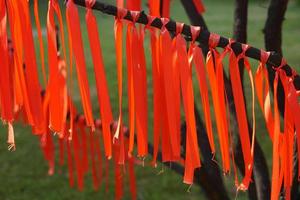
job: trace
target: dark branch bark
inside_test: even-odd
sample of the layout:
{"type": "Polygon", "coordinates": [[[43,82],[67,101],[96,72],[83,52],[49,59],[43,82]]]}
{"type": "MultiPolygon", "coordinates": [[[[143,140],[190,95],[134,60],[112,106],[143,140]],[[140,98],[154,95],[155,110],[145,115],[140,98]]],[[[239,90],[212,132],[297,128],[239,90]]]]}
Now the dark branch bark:
{"type": "MultiPolygon", "coordinates": [[[[233,38],[237,41],[242,43],[246,43],[247,41],[247,29],[248,11],[248,0],[235,0],[235,4],[234,21],[233,34],[233,38]]],[[[243,77],[244,71],[244,66],[243,66],[239,68],[240,70],[240,76],[243,77]]]]}
{"type": "MultiPolygon", "coordinates": [[[[109,15],[117,16],[117,12],[118,8],[114,6],[107,4],[103,3],[100,1],[96,1],[92,8],[92,9],[97,10],[109,15]]],[[[271,64],[276,69],[280,65],[282,57],[278,54],[274,52],[270,56],[266,64],[271,64]]],[[[203,29],[200,33],[196,40],[203,46],[208,45],[208,40],[211,33],[203,29]]],[[[249,47],[249,49],[245,53],[246,56],[260,61],[261,50],[257,48],[253,47],[249,47]]],[[[136,22],[141,24],[148,25],[148,16],[143,11],[139,13],[139,16],[136,22]]],[[[187,40],[191,40],[191,27],[185,23],[181,34],[185,36],[187,40]]],[[[176,21],[170,20],[165,26],[167,30],[171,33],[176,33],[176,21]]],[[[149,26],[155,27],[161,29],[163,25],[161,18],[156,17],[149,26]]],[[[223,48],[227,47],[229,43],[229,39],[221,36],[219,42],[217,46],[223,48]]],[[[231,47],[237,55],[241,51],[242,43],[237,42],[231,44],[231,47]]],[[[292,68],[287,64],[281,69],[286,72],[287,76],[292,76],[292,68]]],[[[300,89],[300,77],[298,74],[295,78],[294,83],[296,89],[300,89]]],[[[75,4],[80,5],[78,6],[86,7],[85,0],[73,0],[75,4]]],[[[127,10],[127,15],[122,19],[133,21],[133,19],[129,10],[127,10]]]]}
{"type": "Polygon", "coordinates": [[[246,43],[247,39],[247,27],[248,9],[248,0],[235,0],[235,6],[234,19],[233,38],[237,41],[242,43],[246,43]]]}
{"type": "MultiPolygon", "coordinates": [[[[285,12],[287,8],[288,0],[271,0],[268,10],[268,13],[267,18],[263,32],[264,32],[265,46],[266,50],[269,51],[273,51],[277,53],[282,56],[282,26],[284,19],[285,12]]],[[[285,102],[283,96],[284,98],[284,91],[281,82],[279,82],[278,89],[278,103],[279,109],[282,115],[283,115],[284,111],[284,104],[285,102]]],[[[274,70],[271,70],[269,65],[268,70],[269,78],[269,82],[273,85],[275,74],[274,70]]],[[[271,87],[272,89],[273,91],[273,87],[271,87]]]]}

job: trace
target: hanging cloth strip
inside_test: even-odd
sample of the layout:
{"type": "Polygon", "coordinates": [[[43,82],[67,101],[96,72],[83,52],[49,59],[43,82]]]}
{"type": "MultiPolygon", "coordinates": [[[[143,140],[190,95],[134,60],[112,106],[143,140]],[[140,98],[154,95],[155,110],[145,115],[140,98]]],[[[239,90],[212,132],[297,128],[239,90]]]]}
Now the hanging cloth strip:
{"type": "Polygon", "coordinates": [[[129,155],[131,155],[133,150],[134,140],[134,124],[136,124],[137,138],[137,150],[138,156],[143,157],[148,154],[148,149],[147,132],[148,128],[147,121],[148,121],[147,116],[148,111],[147,106],[147,88],[146,69],[146,65],[144,53],[144,48],[143,44],[144,38],[144,29],[140,27],[139,29],[136,28],[134,22],[139,18],[139,12],[132,11],[131,15],[133,18],[133,23],[129,23],[127,29],[127,40],[126,44],[128,72],[128,88],[129,110],[129,128],[130,134],[129,151],[129,155]],[[133,122],[136,121],[136,123],[133,122]]]}
{"type": "Polygon", "coordinates": [[[150,0],[148,1],[149,7],[149,12],[151,16],[160,17],[160,6],[161,6],[160,4],[160,0],[150,0]]]}
{"type": "Polygon", "coordinates": [[[9,151],[10,149],[14,150],[15,148],[14,133],[12,123],[14,117],[13,116],[13,96],[12,91],[10,87],[12,82],[10,74],[9,55],[7,29],[7,16],[5,2],[6,1],[2,0],[0,2],[0,54],[2,57],[1,62],[0,85],[0,100],[1,118],[4,123],[8,123],[8,142],[7,140],[9,147],[8,146],[9,151]]]}
{"type": "Polygon", "coordinates": [[[42,70],[44,85],[48,84],[47,83],[47,79],[45,65],[44,51],[43,42],[41,27],[39,18],[38,1],[39,0],[34,0],[34,13],[36,25],[38,38],[39,41],[40,53],[41,60],[42,70]]]}
{"type": "Polygon", "coordinates": [[[119,159],[119,164],[124,164],[124,138],[124,134],[122,131],[122,125],[123,121],[122,116],[122,106],[123,86],[123,77],[122,72],[123,68],[122,53],[122,47],[123,25],[121,20],[122,20],[127,13],[128,12],[124,9],[119,8],[117,11],[118,13],[116,18],[115,19],[114,29],[115,37],[116,58],[117,69],[118,83],[119,106],[119,113],[118,122],[116,130],[114,134],[114,139],[119,141],[113,141],[115,142],[119,142],[120,144],[120,152],[118,153],[119,159]]]}
{"type": "Polygon", "coordinates": [[[140,11],[141,9],[141,0],[126,0],[126,8],[130,10],[136,11],[140,11]]]}
{"type": "Polygon", "coordinates": [[[54,16],[55,6],[57,6],[54,1],[49,1],[48,7],[47,22],[47,27],[48,49],[49,71],[49,83],[46,90],[47,95],[49,95],[49,128],[53,131],[62,134],[64,133],[63,129],[64,129],[66,118],[66,112],[68,103],[66,96],[66,71],[65,64],[63,64],[64,60],[62,60],[58,54],[57,43],[56,38],[57,34],[54,20],[54,16]]]}
{"type": "Polygon", "coordinates": [[[208,87],[206,77],[205,67],[204,64],[202,50],[195,43],[196,38],[197,38],[200,33],[200,31],[199,27],[196,27],[192,26],[191,29],[192,37],[192,41],[190,45],[188,53],[189,57],[189,60],[190,70],[192,70],[192,64],[194,63],[196,69],[196,73],[201,96],[201,100],[203,108],[204,115],[207,135],[210,145],[211,150],[213,155],[215,154],[215,147],[213,135],[211,117],[210,112],[210,108],[208,92],[208,87]]]}
{"type": "Polygon", "coordinates": [[[159,147],[159,143],[161,135],[162,125],[163,127],[162,113],[163,107],[162,90],[162,86],[161,73],[159,63],[159,40],[158,31],[149,25],[154,21],[155,17],[148,16],[148,23],[145,27],[145,29],[148,29],[150,33],[151,48],[152,68],[153,91],[153,145],[153,158],[152,163],[155,167],[156,165],[156,161],[159,147]]]}
{"type": "Polygon", "coordinates": [[[76,67],[79,85],[81,97],[82,99],[82,104],[84,112],[87,125],[88,126],[93,130],[95,129],[92,112],[90,96],[90,92],[89,90],[87,76],[85,60],[83,48],[82,39],[80,28],[80,24],[78,12],[77,7],[74,5],[73,0],[71,0],[67,2],[67,9],[66,9],[68,21],[68,31],[74,53],[74,55],[76,63],[76,67]]]}
{"type": "Polygon", "coordinates": [[[101,46],[98,32],[97,23],[96,19],[92,12],[91,8],[94,4],[96,0],[86,0],[87,11],[86,14],[86,21],[89,39],[93,62],[96,81],[97,92],[98,102],[100,107],[100,111],[102,123],[103,136],[103,140],[105,148],[104,147],[106,157],[110,158],[112,155],[112,150],[111,143],[112,145],[111,137],[111,133],[110,126],[113,121],[113,119],[110,102],[109,94],[105,72],[102,54],[101,46]]]}
{"type": "Polygon", "coordinates": [[[255,79],[256,92],[259,104],[264,116],[268,132],[271,139],[273,141],[274,121],[274,120],[271,108],[270,91],[269,81],[267,68],[265,66],[270,54],[269,52],[261,51],[261,61],[258,67],[256,72],[255,79]]]}
{"type": "Polygon", "coordinates": [[[232,89],[237,119],[242,150],[245,166],[245,176],[241,183],[237,187],[238,190],[243,190],[243,191],[247,190],[251,180],[253,166],[254,150],[255,126],[254,101],[254,86],[252,74],[250,64],[248,60],[245,55],[245,53],[249,47],[248,45],[242,45],[242,52],[236,58],[235,54],[231,48],[233,41],[231,41],[227,49],[226,48],[225,53],[228,48],[229,54],[230,52],[229,59],[229,70],[232,89]],[[248,73],[250,80],[252,91],[252,113],[253,119],[252,134],[252,147],[250,142],[249,133],[249,129],[247,120],[247,116],[245,106],[244,97],[241,79],[239,69],[239,62],[243,60],[243,64],[248,73]]]}
{"type": "MultiPolygon", "coordinates": [[[[45,132],[45,126],[44,113],[43,113],[41,96],[40,94],[41,90],[38,77],[36,60],[32,30],[30,14],[29,9],[29,2],[25,0],[16,2],[12,2],[18,9],[19,16],[21,24],[22,40],[23,44],[24,56],[25,78],[27,89],[29,101],[30,110],[32,115],[33,123],[33,133],[40,134],[45,132]]],[[[22,54],[18,55],[21,56],[22,54]]]]}
{"type": "MultiPolygon", "coordinates": [[[[133,35],[133,41],[137,40],[136,44],[136,48],[132,48],[133,52],[134,58],[138,58],[137,61],[139,61],[134,63],[135,59],[133,59],[133,67],[134,99],[136,120],[137,140],[137,152],[139,157],[145,157],[148,153],[148,119],[147,115],[148,113],[147,90],[147,80],[146,61],[144,53],[145,52],[144,47],[144,36],[145,32],[144,28],[140,26],[139,29],[136,29],[137,33],[137,37],[133,35]]],[[[135,14],[132,11],[132,16],[137,20],[139,15],[135,14]]]]}
{"type": "MultiPolygon", "coordinates": [[[[289,95],[287,101],[287,102],[290,106],[290,108],[292,111],[292,119],[295,127],[297,144],[297,149],[300,149],[300,110],[300,106],[298,102],[298,97],[297,92],[293,83],[294,79],[295,75],[296,77],[296,73],[297,72],[293,71],[293,76],[289,81],[289,88],[288,86],[289,91],[289,95]]],[[[298,180],[300,180],[300,166],[299,164],[300,162],[299,157],[300,159],[300,154],[298,154],[298,180]]]]}
{"type": "Polygon", "coordinates": [[[185,164],[184,183],[189,184],[193,184],[194,172],[195,169],[201,166],[198,145],[198,141],[196,128],[194,104],[194,96],[192,78],[192,72],[189,66],[188,56],[187,51],[186,42],[181,33],[183,28],[183,24],[178,23],[176,29],[176,35],[174,41],[176,44],[177,57],[177,61],[175,65],[179,66],[178,71],[180,75],[180,79],[183,102],[186,122],[186,149],[185,164]]]}
{"type": "Polygon", "coordinates": [[[14,74],[15,88],[15,99],[14,97],[15,102],[14,111],[17,112],[21,111],[23,115],[24,114],[26,122],[30,125],[33,125],[33,119],[30,108],[28,94],[27,90],[24,70],[23,65],[23,45],[22,40],[21,23],[19,19],[19,13],[17,5],[14,0],[6,2],[9,21],[12,41],[13,55],[14,74]]]}
{"type": "Polygon", "coordinates": [[[162,8],[161,10],[162,10],[161,16],[165,18],[170,18],[170,6],[171,0],[163,0],[161,4],[162,8]]]}
{"type": "Polygon", "coordinates": [[[282,69],[286,64],[286,62],[283,58],[280,67],[274,68],[276,72],[274,83],[274,128],[273,151],[273,159],[272,182],[272,188],[271,199],[278,199],[280,192],[282,186],[285,192],[285,198],[290,200],[291,196],[291,190],[293,179],[293,166],[295,165],[293,157],[294,153],[294,147],[295,129],[299,126],[298,122],[299,113],[295,113],[300,110],[299,105],[297,101],[297,92],[294,87],[293,80],[294,82],[295,71],[292,71],[292,76],[288,77],[282,69]],[[283,123],[284,125],[284,130],[282,133],[280,130],[280,120],[278,108],[277,91],[275,96],[275,89],[277,89],[279,80],[281,81],[284,90],[285,106],[283,123]]]}
{"type": "Polygon", "coordinates": [[[126,40],[126,48],[127,68],[127,79],[128,95],[129,125],[129,150],[128,155],[131,156],[133,151],[134,145],[134,141],[135,121],[134,119],[135,115],[134,96],[133,69],[133,58],[134,60],[133,52],[134,48],[138,48],[136,47],[137,39],[137,31],[135,27],[134,23],[128,23],[127,27],[126,40]],[[134,36],[136,38],[135,39],[134,43],[132,42],[134,36]],[[132,45],[135,44],[135,46],[132,45]]]}
{"type": "Polygon", "coordinates": [[[296,95],[295,90],[290,90],[292,89],[290,86],[292,82],[292,78],[287,77],[284,71],[280,70],[279,75],[284,89],[285,99],[284,122],[284,130],[282,138],[282,159],[283,164],[282,165],[282,170],[284,175],[283,182],[284,180],[283,185],[285,191],[285,195],[286,199],[290,199],[291,197],[291,190],[293,179],[293,166],[294,144],[295,133],[294,130],[295,125],[294,123],[293,114],[291,114],[297,110],[292,110],[293,106],[292,102],[290,102],[290,100],[291,96],[295,96],[296,95]]]}
{"type": "Polygon", "coordinates": [[[180,125],[178,119],[180,117],[180,113],[178,111],[180,104],[180,98],[178,99],[180,89],[179,84],[178,70],[176,68],[176,54],[174,54],[174,44],[172,44],[172,40],[170,35],[165,26],[169,20],[165,18],[162,18],[163,27],[162,28],[159,40],[160,42],[160,67],[162,75],[163,90],[164,100],[164,107],[165,111],[164,116],[164,125],[162,139],[162,145],[163,161],[176,161],[180,160],[180,125]]]}
{"type": "Polygon", "coordinates": [[[216,49],[217,45],[221,37],[216,34],[212,33],[210,34],[209,43],[210,50],[208,53],[206,59],[206,68],[209,82],[210,82],[211,91],[216,121],[217,129],[219,140],[221,152],[222,164],[224,173],[229,173],[230,167],[230,155],[229,151],[228,130],[228,122],[226,114],[225,93],[224,87],[223,68],[222,62],[220,62],[220,55],[216,49]]]}
{"type": "Polygon", "coordinates": [[[279,77],[279,73],[278,73],[280,69],[283,65],[281,63],[280,67],[278,67],[276,72],[273,86],[274,88],[274,122],[273,143],[273,156],[272,175],[271,196],[272,200],[278,199],[282,182],[280,176],[280,152],[281,141],[280,122],[280,116],[278,108],[278,98],[277,100],[278,90],[277,92],[279,77]]]}

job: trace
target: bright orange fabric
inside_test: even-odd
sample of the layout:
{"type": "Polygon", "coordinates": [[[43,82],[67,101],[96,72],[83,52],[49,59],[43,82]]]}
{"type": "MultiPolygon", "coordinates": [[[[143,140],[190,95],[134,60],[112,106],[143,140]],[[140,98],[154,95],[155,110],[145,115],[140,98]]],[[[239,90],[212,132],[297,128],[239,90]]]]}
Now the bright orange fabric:
{"type": "MultiPolygon", "coordinates": [[[[194,104],[194,96],[192,78],[192,72],[189,66],[186,42],[182,35],[178,34],[175,38],[176,47],[177,55],[177,66],[179,66],[178,72],[180,75],[181,88],[184,108],[186,123],[186,149],[185,164],[184,183],[189,184],[193,184],[194,172],[195,169],[201,166],[200,159],[197,134],[196,127],[195,115],[194,104]]],[[[181,32],[183,26],[176,28],[181,32]]]]}
{"type": "Polygon", "coordinates": [[[42,70],[44,85],[48,84],[47,83],[47,78],[46,74],[44,53],[43,41],[41,27],[39,18],[38,1],[39,0],[34,0],[34,13],[36,25],[38,37],[39,42],[40,52],[41,60],[42,70]]]}
{"type": "Polygon", "coordinates": [[[215,147],[213,135],[211,117],[210,112],[210,108],[208,92],[208,87],[206,77],[206,73],[203,59],[203,55],[201,49],[195,44],[195,40],[198,36],[200,32],[200,29],[195,28],[197,27],[192,27],[192,34],[193,40],[189,48],[189,60],[190,70],[192,70],[192,64],[194,63],[196,69],[196,73],[201,96],[201,100],[203,108],[204,116],[205,120],[206,130],[212,153],[213,154],[215,154],[215,147]]]}
{"type": "Polygon", "coordinates": [[[72,47],[74,52],[74,55],[76,63],[76,67],[79,85],[81,97],[82,99],[82,104],[86,120],[86,124],[93,130],[95,129],[92,112],[90,96],[90,92],[89,90],[87,76],[85,60],[83,48],[82,39],[80,28],[80,23],[78,13],[78,11],[72,0],[70,0],[67,4],[67,15],[69,22],[68,26],[69,30],[69,34],[71,38],[72,47]]]}
{"type": "Polygon", "coordinates": [[[110,158],[112,156],[111,137],[111,133],[110,126],[113,122],[113,118],[111,109],[109,93],[108,89],[103,60],[101,46],[98,31],[96,19],[92,12],[91,8],[90,10],[91,5],[89,5],[87,10],[86,17],[86,21],[89,39],[93,62],[96,81],[97,93],[98,101],[100,108],[100,113],[102,121],[103,137],[105,148],[105,155],[110,158]]]}
{"type": "Polygon", "coordinates": [[[207,55],[206,60],[206,69],[208,76],[208,78],[210,85],[214,109],[219,140],[221,152],[222,164],[224,173],[228,173],[230,170],[230,155],[229,151],[228,130],[228,122],[226,114],[225,96],[223,70],[223,66],[221,62],[220,55],[215,48],[217,45],[220,37],[214,34],[211,34],[209,42],[210,44],[210,50],[207,55]]]}

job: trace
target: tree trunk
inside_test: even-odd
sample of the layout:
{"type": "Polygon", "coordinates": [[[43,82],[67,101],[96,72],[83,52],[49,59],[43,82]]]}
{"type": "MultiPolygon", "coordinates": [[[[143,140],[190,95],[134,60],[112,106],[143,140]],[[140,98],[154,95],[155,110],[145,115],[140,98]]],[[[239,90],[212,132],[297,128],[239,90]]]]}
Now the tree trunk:
{"type": "MultiPolygon", "coordinates": [[[[284,16],[288,5],[288,0],[271,0],[268,10],[267,18],[263,32],[264,32],[265,45],[266,51],[274,51],[282,55],[282,25],[284,20],[284,16]]],[[[291,194],[292,199],[298,198],[300,194],[299,193],[298,170],[298,159],[297,154],[299,150],[295,148],[294,155],[294,166],[293,183],[292,187],[291,194]]],[[[284,90],[281,81],[279,81],[278,90],[278,97],[277,95],[279,109],[282,116],[284,115],[285,100],[284,95],[284,90]]],[[[275,72],[272,68],[272,66],[268,66],[269,81],[272,86],[274,81],[275,76],[275,72]]]]}
{"type": "MultiPolygon", "coordinates": [[[[262,149],[255,138],[255,145],[254,160],[253,177],[255,181],[249,185],[249,190],[248,194],[250,199],[259,199],[261,200],[266,199],[270,199],[270,186],[269,175],[267,166],[265,158],[262,149]]],[[[233,29],[233,38],[238,42],[247,43],[247,31],[248,9],[248,0],[235,0],[234,26],[233,29]]],[[[244,175],[244,164],[241,146],[241,142],[238,136],[238,130],[232,130],[237,133],[233,136],[234,140],[235,158],[237,165],[241,173],[244,175]]],[[[243,78],[245,66],[244,65],[244,59],[239,60],[239,69],[243,87],[244,89],[244,83],[243,78]]],[[[232,98],[233,99],[231,87],[227,86],[232,84],[227,80],[225,82],[229,82],[226,86],[226,90],[228,97],[232,102],[232,98]]],[[[233,115],[236,120],[235,109],[234,102],[230,104],[231,115],[233,115]]],[[[248,119],[249,137],[252,138],[252,130],[250,130],[250,124],[248,119]]],[[[235,123],[234,127],[239,127],[234,119],[232,123],[235,123]]],[[[245,104],[247,105],[246,100],[244,96],[245,104]]]]}

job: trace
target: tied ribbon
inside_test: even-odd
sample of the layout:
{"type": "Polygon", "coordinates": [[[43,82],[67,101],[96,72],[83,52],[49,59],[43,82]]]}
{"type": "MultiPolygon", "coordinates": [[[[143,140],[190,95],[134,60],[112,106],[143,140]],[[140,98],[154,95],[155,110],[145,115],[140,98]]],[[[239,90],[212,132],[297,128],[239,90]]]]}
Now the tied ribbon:
{"type": "MultiPolygon", "coordinates": [[[[282,159],[283,165],[282,163],[282,168],[284,179],[284,183],[283,185],[286,193],[285,194],[286,199],[290,199],[291,194],[291,190],[293,178],[293,158],[294,150],[293,152],[294,146],[294,135],[295,137],[294,127],[296,127],[293,117],[292,113],[300,109],[293,110],[295,104],[290,99],[296,96],[296,92],[291,86],[292,82],[292,78],[287,77],[284,71],[280,70],[279,74],[284,90],[285,95],[285,99],[284,124],[284,130],[282,140],[282,159]]],[[[284,64],[285,66],[285,62],[284,60],[284,64]]]]}
{"type": "Polygon", "coordinates": [[[159,39],[160,51],[159,63],[161,71],[162,77],[164,102],[163,109],[164,107],[163,116],[164,120],[163,124],[162,147],[163,161],[175,161],[180,159],[180,112],[179,108],[180,104],[180,81],[178,71],[176,64],[176,58],[177,54],[174,50],[174,41],[173,43],[170,35],[165,26],[169,20],[163,17],[162,21],[163,25],[159,39]]]}
{"type": "Polygon", "coordinates": [[[124,134],[122,128],[122,106],[123,86],[123,78],[122,71],[123,67],[122,56],[122,41],[123,28],[122,21],[121,21],[127,13],[127,10],[123,9],[118,9],[118,13],[116,18],[115,19],[114,29],[115,35],[115,40],[116,56],[117,68],[118,84],[119,104],[119,115],[118,119],[117,126],[114,136],[114,139],[117,139],[120,144],[119,161],[120,165],[124,163],[124,134]]]}
{"type": "Polygon", "coordinates": [[[147,120],[147,89],[146,66],[143,43],[144,37],[144,29],[140,28],[138,31],[134,23],[136,22],[139,16],[139,12],[135,11],[136,12],[131,12],[133,19],[133,23],[129,23],[127,29],[127,37],[126,48],[128,61],[127,59],[128,70],[127,68],[128,76],[128,82],[129,116],[129,151],[128,153],[129,157],[132,153],[134,144],[134,121],[136,121],[137,139],[137,150],[138,156],[143,157],[148,154],[147,131],[148,127],[147,120]]]}
{"type": "Polygon", "coordinates": [[[116,58],[117,69],[118,83],[119,106],[119,112],[118,123],[116,131],[114,135],[114,138],[118,139],[121,130],[122,120],[122,92],[123,94],[122,85],[123,80],[122,71],[123,66],[122,61],[122,32],[123,28],[121,19],[126,15],[127,11],[124,9],[118,9],[118,15],[115,19],[114,29],[115,37],[116,58]]]}
{"type": "Polygon", "coordinates": [[[49,1],[47,19],[47,29],[48,47],[49,69],[49,83],[46,90],[47,95],[49,95],[49,128],[55,132],[61,133],[65,132],[63,131],[66,119],[67,111],[67,107],[68,101],[67,103],[66,80],[66,71],[65,64],[58,54],[57,44],[56,37],[57,35],[55,26],[54,17],[55,6],[54,1],[49,1]]]}
{"type": "Polygon", "coordinates": [[[213,155],[215,154],[215,147],[213,135],[211,117],[210,112],[210,108],[208,92],[208,87],[206,77],[206,73],[203,59],[203,55],[201,50],[195,43],[195,41],[200,33],[200,27],[191,26],[191,30],[192,36],[192,41],[190,45],[188,54],[189,58],[190,71],[192,67],[193,62],[196,68],[196,73],[201,96],[201,100],[203,108],[204,115],[206,127],[206,129],[211,150],[213,155]]]}
{"type": "Polygon", "coordinates": [[[293,169],[293,158],[294,130],[294,126],[298,131],[299,122],[297,118],[299,114],[292,114],[300,110],[299,105],[297,101],[297,92],[293,86],[294,72],[292,77],[288,77],[282,69],[286,65],[286,61],[282,59],[281,65],[275,69],[274,90],[274,122],[273,145],[273,157],[272,176],[272,180],[271,199],[278,199],[280,194],[281,186],[283,186],[285,191],[285,197],[290,200],[291,196],[291,192],[293,169]],[[281,82],[285,93],[284,98],[285,102],[284,121],[284,130],[285,131],[281,132],[280,127],[280,116],[278,106],[278,98],[277,93],[278,83],[279,79],[281,82]]]}
{"type": "MultiPolygon", "coordinates": [[[[15,1],[11,3],[14,9],[18,9],[19,18],[20,22],[20,30],[22,34],[22,44],[24,56],[22,62],[20,59],[20,64],[23,65],[23,60],[25,69],[24,72],[25,79],[25,83],[27,87],[28,101],[31,114],[32,115],[27,118],[32,119],[33,133],[37,134],[41,134],[45,132],[45,124],[44,115],[42,107],[42,100],[40,94],[41,90],[38,77],[36,59],[34,45],[29,7],[29,1],[21,1],[15,2],[15,1]]],[[[18,56],[22,57],[22,51],[18,56]]]]}
{"type": "Polygon", "coordinates": [[[267,68],[266,67],[266,63],[270,55],[270,53],[269,52],[261,51],[261,61],[258,67],[256,72],[255,79],[256,92],[259,104],[264,116],[268,132],[271,139],[273,141],[274,124],[274,120],[271,108],[270,91],[269,81],[267,68]]]}
{"type": "MultiPolygon", "coordinates": [[[[13,59],[12,63],[14,66],[14,72],[15,100],[14,111],[17,112],[23,108],[23,112],[26,117],[26,120],[29,125],[34,125],[33,118],[32,113],[31,113],[29,100],[26,83],[25,75],[23,65],[23,47],[22,34],[22,30],[19,12],[17,5],[14,0],[6,2],[9,21],[12,40],[13,55],[13,59]]],[[[1,43],[4,44],[6,43],[1,43]]]]}
{"type": "Polygon", "coordinates": [[[73,0],[69,0],[67,4],[67,10],[66,8],[68,23],[68,31],[69,35],[72,48],[73,48],[76,65],[77,74],[78,78],[80,91],[84,113],[87,125],[88,126],[94,131],[95,127],[92,112],[90,96],[90,92],[89,90],[87,76],[85,60],[83,48],[82,39],[80,28],[80,22],[77,7],[74,5],[73,0]]]}
{"type": "Polygon", "coordinates": [[[242,45],[242,53],[236,57],[234,51],[230,48],[233,43],[232,40],[227,48],[230,52],[229,59],[229,66],[231,83],[237,119],[242,150],[245,166],[245,176],[241,183],[237,187],[238,190],[243,190],[243,191],[247,190],[251,180],[253,164],[254,152],[255,127],[254,99],[254,84],[250,64],[248,60],[245,55],[245,53],[250,46],[242,45]],[[242,66],[243,64],[248,73],[250,80],[252,91],[252,114],[253,118],[252,135],[252,147],[251,145],[249,135],[249,130],[246,111],[243,91],[240,73],[239,67],[240,61],[243,61],[242,66]]]}
{"type": "Polygon", "coordinates": [[[224,172],[228,173],[230,169],[230,156],[229,149],[228,132],[229,134],[228,127],[228,121],[226,113],[225,92],[224,86],[223,67],[222,63],[220,62],[223,59],[215,48],[216,48],[220,40],[220,36],[216,34],[212,33],[210,34],[209,43],[210,50],[208,53],[206,59],[206,69],[211,89],[213,104],[215,114],[217,129],[219,140],[221,152],[222,164],[224,172]]]}
{"type": "Polygon", "coordinates": [[[150,34],[151,48],[152,68],[153,92],[153,144],[153,158],[152,163],[155,167],[156,165],[156,161],[159,148],[159,142],[161,134],[161,130],[163,125],[163,122],[161,112],[163,110],[162,87],[162,83],[161,72],[159,64],[159,40],[158,31],[152,27],[150,27],[150,25],[153,21],[156,18],[148,16],[148,23],[145,28],[149,30],[150,34]]]}
{"type": "Polygon", "coordinates": [[[97,92],[98,102],[100,106],[100,113],[102,121],[103,137],[104,146],[105,154],[109,159],[112,155],[112,148],[111,133],[110,126],[113,121],[113,119],[110,102],[109,94],[105,72],[102,53],[100,41],[98,34],[97,22],[95,17],[92,12],[91,8],[94,4],[96,0],[86,0],[87,9],[86,16],[86,22],[88,33],[89,40],[92,56],[96,81],[97,92]]]}
{"type": "Polygon", "coordinates": [[[186,48],[186,42],[180,33],[181,33],[183,28],[183,24],[177,24],[176,35],[175,39],[177,55],[177,61],[176,65],[179,66],[180,78],[181,87],[185,116],[187,126],[186,133],[186,149],[185,164],[184,183],[189,184],[193,184],[194,172],[195,169],[201,166],[199,153],[197,136],[194,109],[194,96],[191,70],[189,66],[188,56],[186,48]]]}
{"type": "Polygon", "coordinates": [[[1,118],[4,122],[8,122],[8,138],[7,142],[9,146],[8,147],[9,150],[15,150],[15,148],[14,133],[12,124],[11,124],[13,120],[13,102],[11,90],[11,85],[10,87],[11,81],[9,60],[8,41],[7,32],[6,28],[7,24],[7,15],[6,10],[5,1],[1,0],[0,3],[0,53],[2,56],[1,63],[0,86],[0,100],[1,118]]]}
{"type": "Polygon", "coordinates": [[[277,92],[278,84],[278,70],[275,75],[274,84],[273,83],[274,93],[274,122],[273,141],[273,158],[272,175],[271,194],[271,199],[273,200],[278,199],[279,196],[281,183],[280,179],[280,144],[281,140],[280,125],[280,116],[278,108],[278,103],[277,96],[278,90],[277,92]]]}

